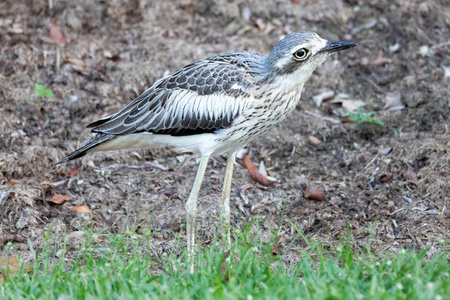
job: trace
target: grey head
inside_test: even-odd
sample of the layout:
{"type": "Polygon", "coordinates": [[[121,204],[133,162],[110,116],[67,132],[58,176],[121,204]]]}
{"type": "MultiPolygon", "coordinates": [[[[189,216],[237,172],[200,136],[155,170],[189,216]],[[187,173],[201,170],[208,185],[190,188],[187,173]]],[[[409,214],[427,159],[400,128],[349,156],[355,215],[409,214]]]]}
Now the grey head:
{"type": "Polygon", "coordinates": [[[300,75],[306,79],[321,64],[325,61],[329,54],[356,46],[356,43],[347,41],[327,41],[315,33],[310,31],[301,31],[289,34],[277,43],[270,54],[265,60],[264,66],[266,71],[273,76],[286,75],[300,75]]]}

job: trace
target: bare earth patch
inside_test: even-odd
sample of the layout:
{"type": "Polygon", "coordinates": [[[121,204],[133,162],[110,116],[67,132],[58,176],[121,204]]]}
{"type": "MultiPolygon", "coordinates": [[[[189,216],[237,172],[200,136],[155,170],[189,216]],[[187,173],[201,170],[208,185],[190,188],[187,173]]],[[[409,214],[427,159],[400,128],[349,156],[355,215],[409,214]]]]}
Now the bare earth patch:
{"type": "MultiPolygon", "coordinates": [[[[269,175],[279,180],[275,187],[264,187],[252,181],[246,169],[237,166],[232,189],[232,227],[238,228],[256,218],[265,219],[264,228],[255,234],[271,240],[281,219],[279,247],[281,253],[296,235],[295,226],[330,247],[337,244],[349,225],[353,245],[370,245],[375,251],[430,248],[429,255],[438,249],[449,250],[450,228],[450,87],[450,18],[446,1],[386,1],[257,1],[247,5],[245,1],[198,1],[192,0],[168,1],[94,1],[7,1],[0,3],[0,203],[0,237],[13,235],[30,240],[36,250],[41,246],[43,231],[72,236],[71,242],[77,243],[86,227],[116,232],[126,230],[140,234],[145,233],[151,219],[153,252],[160,253],[171,250],[175,232],[184,236],[184,206],[197,169],[197,158],[166,149],[111,152],[90,155],[67,165],[53,166],[57,160],[77,147],[91,135],[84,125],[114,112],[130,101],[157,79],[192,61],[226,51],[247,50],[267,54],[282,35],[292,31],[311,30],[328,39],[348,39],[360,44],[356,49],[331,57],[314,75],[307,85],[297,110],[281,126],[247,146],[253,162],[264,162],[269,175]],[[345,105],[356,105],[363,101],[385,125],[340,122],[345,105]],[[304,198],[305,187],[312,184],[323,190],[322,202],[304,198]],[[56,95],[52,98],[38,98],[34,91],[35,82],[42,84],[56,95]],[[49,202],[56,193],[63,196],[62,205],[49,202]]],[[[208,167],[199,202],[199,238],[203,245],[210,243],[219,222],[219,202],[225,159],[217,156],[208,167]]],[[[18,243],[13,246],[25,263],[32,259],[26,244],[18,243]]],[[[294,263],[302,259],[293,250],[286,255],[287,262],[294,263]]],[[[307,247],[300,241],[294,241],[292,248],[307,247]]]]}

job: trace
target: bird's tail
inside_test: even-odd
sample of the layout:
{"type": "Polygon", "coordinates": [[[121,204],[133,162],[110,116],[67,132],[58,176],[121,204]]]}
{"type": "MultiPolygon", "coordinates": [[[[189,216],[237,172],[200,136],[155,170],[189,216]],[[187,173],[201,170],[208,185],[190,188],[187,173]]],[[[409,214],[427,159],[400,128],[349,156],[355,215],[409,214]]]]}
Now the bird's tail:
{"type": "Polygon", "coordinates": [[[90,152],[95,149],[92,149],[107,141],[112,139],[116,136],[115,135],[99,133],[81,147],[60,160],[56,164],[66,163],[67,162],[81,157],[90,152]]]}

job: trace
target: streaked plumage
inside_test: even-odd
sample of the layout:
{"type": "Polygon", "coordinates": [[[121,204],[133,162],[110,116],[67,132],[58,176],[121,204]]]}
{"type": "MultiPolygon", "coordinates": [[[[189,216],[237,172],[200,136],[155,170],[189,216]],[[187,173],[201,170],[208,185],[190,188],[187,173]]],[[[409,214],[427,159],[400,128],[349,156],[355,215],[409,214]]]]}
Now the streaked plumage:
{"type": "Polygon", "coordinates": [[[352,47],[357,44],[349,42],[328,42],[312,32],[305,31],[289,34],[275,46],[268,57],[249,52],[234,52],[217,55],[183,67],[171,75],[157,81],[138,97],[118,112],[88,125],[96,135],[93,139],[60,161],[62,163],[82,156],[89,152],[120,149],[172,147],[182,151],[199,153],[203,156],[192,191],[187,203],[188,231],[188,243],[189,253],[193,253],[194,234],[196,211],[196,201],[207,162],[210,155],[228,152],[228,160],[222,200],[225,218],[229,228],[229,196],[231,185],[231,176],[234,159],[234,153],[255,138],[281,122],[295,107],[300,97],[303,86],[317,66],[324,62],[329,53],[352,47]]]}

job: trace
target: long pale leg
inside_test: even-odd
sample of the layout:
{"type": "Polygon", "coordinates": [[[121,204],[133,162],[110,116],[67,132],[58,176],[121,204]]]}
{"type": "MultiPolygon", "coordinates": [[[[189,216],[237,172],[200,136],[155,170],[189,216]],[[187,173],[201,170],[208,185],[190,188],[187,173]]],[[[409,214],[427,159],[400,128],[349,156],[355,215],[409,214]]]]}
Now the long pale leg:
{"type": "Polygon", "coordinates": [[[210,155],[202,155],[201,159],[192,189],[189,197],[186,203],[187,234],[187,244],[189,265],[189,269],[192,274],[194,271],[194,265],[193,260],[195,252],[194,246],[195,242],[196,219],[197,215],[197,200],[206,169],[209,159],[210,155]]]}
{"type": "Polygon", "coordinates": [[[223,187],[222,192],[221,200],[222,210],[222,224],[224,227],[224,238],[226,245],[228,248],[231,246],[230,227],[230,196],[233,172],[236,152],[228,152],[227,162],[223,187]]]}

